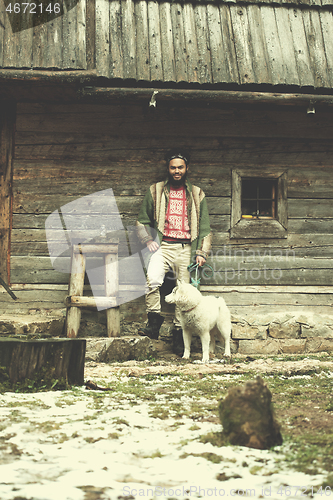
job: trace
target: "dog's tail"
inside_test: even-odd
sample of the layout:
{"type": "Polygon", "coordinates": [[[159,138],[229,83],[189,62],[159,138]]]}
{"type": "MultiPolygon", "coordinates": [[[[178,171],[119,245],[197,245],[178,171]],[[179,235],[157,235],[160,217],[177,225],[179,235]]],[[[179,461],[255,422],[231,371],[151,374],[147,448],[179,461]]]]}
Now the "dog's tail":
{"type": "Polygon", "coordinates": [[[220,329],[221,326],[224,329],[226,327],[231,329],[231,315],[229,310],[223,298],[219,296],[218,301],[218,306],[219,312],[218,316],[217,325],[220,329]]]}
{"type": "Polygon", "coordinates": [[[231,327],[231,315],[229,310],[223,298],[219,297],[218,300],[218,304],[219,312],[217,322],[217,327],[225,341],[225,355],[230,356],[230,349],[231,327]]]}

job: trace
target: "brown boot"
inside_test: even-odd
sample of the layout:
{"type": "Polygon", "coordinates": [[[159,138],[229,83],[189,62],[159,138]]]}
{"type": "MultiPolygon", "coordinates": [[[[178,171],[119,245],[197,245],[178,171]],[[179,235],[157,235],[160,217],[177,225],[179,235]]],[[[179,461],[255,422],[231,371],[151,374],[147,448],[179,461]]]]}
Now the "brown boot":
{"type": "Polygon", "coordinates": [[[159,314],[160,313],[152,312],[148,312],[148,321],[146,326],[138,329],[138,335],[150,337],[148,338],[153,339],[157,340],[159,335],[159,332],[160,328],[164,321],[164,317],[159,314]]]}

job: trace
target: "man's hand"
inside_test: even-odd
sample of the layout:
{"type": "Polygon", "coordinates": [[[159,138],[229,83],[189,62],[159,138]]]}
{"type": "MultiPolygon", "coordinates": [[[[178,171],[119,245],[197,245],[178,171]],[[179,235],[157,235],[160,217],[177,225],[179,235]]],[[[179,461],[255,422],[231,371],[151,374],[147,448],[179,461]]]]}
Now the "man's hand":
{"type": "Polygon", "coordinates": [[[152,253],[158,250],[159,248],[159,244],[155,241],[149,241],[148,243],[147,241],[147,246],[150,252],[152,253]]]}
{"type": "Polygon", "coordinates": [[[200,268],[204,263],[205,265],[206,259],[204,257],[197,255],[196,258],[196,262],[199,266],[200,268]]]}

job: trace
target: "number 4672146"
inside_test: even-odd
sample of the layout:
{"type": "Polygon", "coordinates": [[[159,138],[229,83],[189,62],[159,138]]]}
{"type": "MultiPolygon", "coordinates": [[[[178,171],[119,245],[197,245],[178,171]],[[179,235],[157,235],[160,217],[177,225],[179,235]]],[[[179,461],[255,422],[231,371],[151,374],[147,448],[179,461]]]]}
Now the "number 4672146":
{"type": "Polygon", "coordinates": [[[40,4],[32,3],[21,3],[23,4],[17,3],[9,3],[6,9],[7,12],[16,14],[20,13],[27,14],[36,14],[45,12],[57,14],[61,14],[61,8],[60,3],[54,3],[56,4],[49,3],[47,6],[41,3],[40,4]]]}

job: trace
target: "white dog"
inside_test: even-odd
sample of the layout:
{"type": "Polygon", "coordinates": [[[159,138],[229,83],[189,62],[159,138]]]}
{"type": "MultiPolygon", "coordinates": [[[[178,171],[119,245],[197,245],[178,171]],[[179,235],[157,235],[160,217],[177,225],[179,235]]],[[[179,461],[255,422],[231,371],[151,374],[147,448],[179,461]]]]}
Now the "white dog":
{"type": "Polygon", "coordinates": [[[202,362],[209,362],[209,351],[214,353],[215,349],[215,334],[220,338],[224,338],[225,344],[225,355],[230,357],[230,346],[231,322],[230,313],[222,297],[216,298],[217,297],[202,296],[200,292],[193,285],[179,281],[177,285],[172,292],[164,298],[167,303],[174,303],[178,309],[180,314],[180,320],[183,332],[184,344],[185,348],[183,358],[188,359],[190,356],[190,350],[192,334],[197,333],[200,337],[202,345],[202,362]]]}

